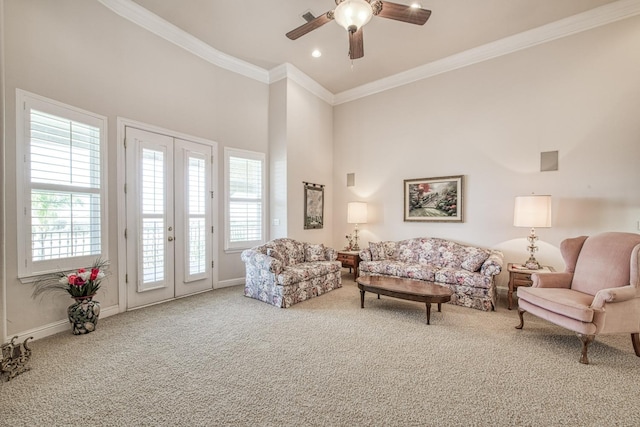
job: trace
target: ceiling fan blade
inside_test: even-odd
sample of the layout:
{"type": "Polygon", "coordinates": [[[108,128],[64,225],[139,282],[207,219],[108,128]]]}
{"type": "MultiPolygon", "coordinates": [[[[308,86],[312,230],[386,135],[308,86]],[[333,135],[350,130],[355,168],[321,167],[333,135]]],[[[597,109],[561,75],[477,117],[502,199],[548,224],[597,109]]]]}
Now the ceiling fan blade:
{"type": "Polygon", "coordinates": [[[364,56],[363,41],[363,32],[362,27],[356,31],[349,31],[349,40],[350,52],[349,50],[350,59],[354,60],[355,59],[361,58],[364,56]]]}
{"type": "Polygon", "coordinates": [[[385,1],[381,1],[382,7],[380,11],[377,15],[381,17],[418,25],[424,25],[431,15],[431,11],[429,10],[418,8],[413,8],[410,6],[385,1]]]}
{"type": "Polygon", "coordinates": [[[334,16],[333,11],[330,11],[326,13],[319,16],[311,21],[306,23],[287,33],[286,35],[289,39],[294,40],[312,31],[333,20],[334,16]]]}

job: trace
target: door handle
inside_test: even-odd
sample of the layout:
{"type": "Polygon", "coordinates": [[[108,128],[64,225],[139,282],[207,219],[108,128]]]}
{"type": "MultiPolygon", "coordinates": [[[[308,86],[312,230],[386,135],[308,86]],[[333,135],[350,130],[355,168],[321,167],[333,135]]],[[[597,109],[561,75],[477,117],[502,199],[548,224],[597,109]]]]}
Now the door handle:
{"type": "Polygon", "coordinates": [[[175,239],[171,236],[169,236],[168,238],[168,242],[169,240],[170,242],[174,240],[175,239]]]}

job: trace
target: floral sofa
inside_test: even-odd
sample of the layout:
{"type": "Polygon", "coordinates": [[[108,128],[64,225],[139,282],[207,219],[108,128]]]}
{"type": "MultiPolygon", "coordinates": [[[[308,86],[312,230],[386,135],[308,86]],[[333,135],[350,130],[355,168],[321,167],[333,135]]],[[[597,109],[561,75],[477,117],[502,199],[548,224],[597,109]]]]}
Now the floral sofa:
{"type": "Polygon", "coordinates": [[[337,253],[334,249],[326,247],[322,244],[310,244],[301,242],[288,238],[282,238],[273,240],[264,244],[242,252],[241,259],[245,262],[246,270],[246,279],[244,295],[279,307],[286,308],[292,305],[317,296],[342,286],[341,275],[341,263],[337,260],[337,253]]]}
{"type": "Polygon", "coordinates": [[[394,242],[390,241],[369,244],[369,248],[360,252],[360,275],[386,275],[434,282],[440,285],[450,288],[453,292],[451,303],[487,311],[495,309],[497,295],[495,277],[501,272],[503,265],[503,254],[498,251],[463,245],[449,240],[423,237],[394,242]]]}

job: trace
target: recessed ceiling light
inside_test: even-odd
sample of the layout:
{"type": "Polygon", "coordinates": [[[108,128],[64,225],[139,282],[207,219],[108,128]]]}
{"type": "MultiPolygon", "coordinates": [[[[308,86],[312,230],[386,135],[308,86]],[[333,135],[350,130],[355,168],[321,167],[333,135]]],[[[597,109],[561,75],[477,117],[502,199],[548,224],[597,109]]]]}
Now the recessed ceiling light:
{"type": "Polygon", "coordinates": [[[318,58],[322,56],[322,54],[320,50],[316,49],[312,52],[312,56],[315,58],[318,58]]]}
{"type": "Polygon", "coordinates": [[[421,4],[417,2],[412,2],[414,3],[411,3],[410,7],[413,8],[422,8],[421,4]]]}

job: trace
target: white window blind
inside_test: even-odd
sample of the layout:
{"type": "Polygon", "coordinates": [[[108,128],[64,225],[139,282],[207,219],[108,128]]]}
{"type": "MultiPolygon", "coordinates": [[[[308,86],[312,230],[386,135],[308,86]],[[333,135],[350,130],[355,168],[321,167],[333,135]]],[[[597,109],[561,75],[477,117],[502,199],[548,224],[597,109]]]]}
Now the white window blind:
{"type": "Polygon", "coordinates": [[[57,103],[19,91],[18,95],[20,112],[18,116],[21,161],[18,165],[23,167],[24,181],[18,183],[19,193],[23,197],[19,225],[24,240],[20,246],[20,264],[22,276],[69,268],[79,268],[89,265],[104,253],[104,218],[102,153],[106,120],[57,103]]]}
{"type": "Polygon", "coordinates": [[[204,157],[199,158],[194,156],[189,156],[187,173],[188,175],[188,240],[188,272],[189,276],[194,276],[206,273],[207,263],[207,250],[206,209],[206,166],[204,157]]]}
{"type": "Polygon", "coordinates": [[[165,159],[166,155],[164,151],[142,148],[142,158],[140,175],[141,185],[141,215],[140,215],[142,235],[141,243],[142,284],[139,284],[139,290],[151,289],[154,284],[163,282],[165,278],[165,258],[166,254],[165,241],[165,218],[167,208],[165,202],[165,188],[166,182],[165,159]]]}
{"type": "Polygon", "coordinates": [[[264,189],[265,185],[264,178],[264,154],[226,149],[225,156],[227,188],[226,249],[238,249],[251,247],[264,242],[264,217],[265,212],[264,189]]]}

